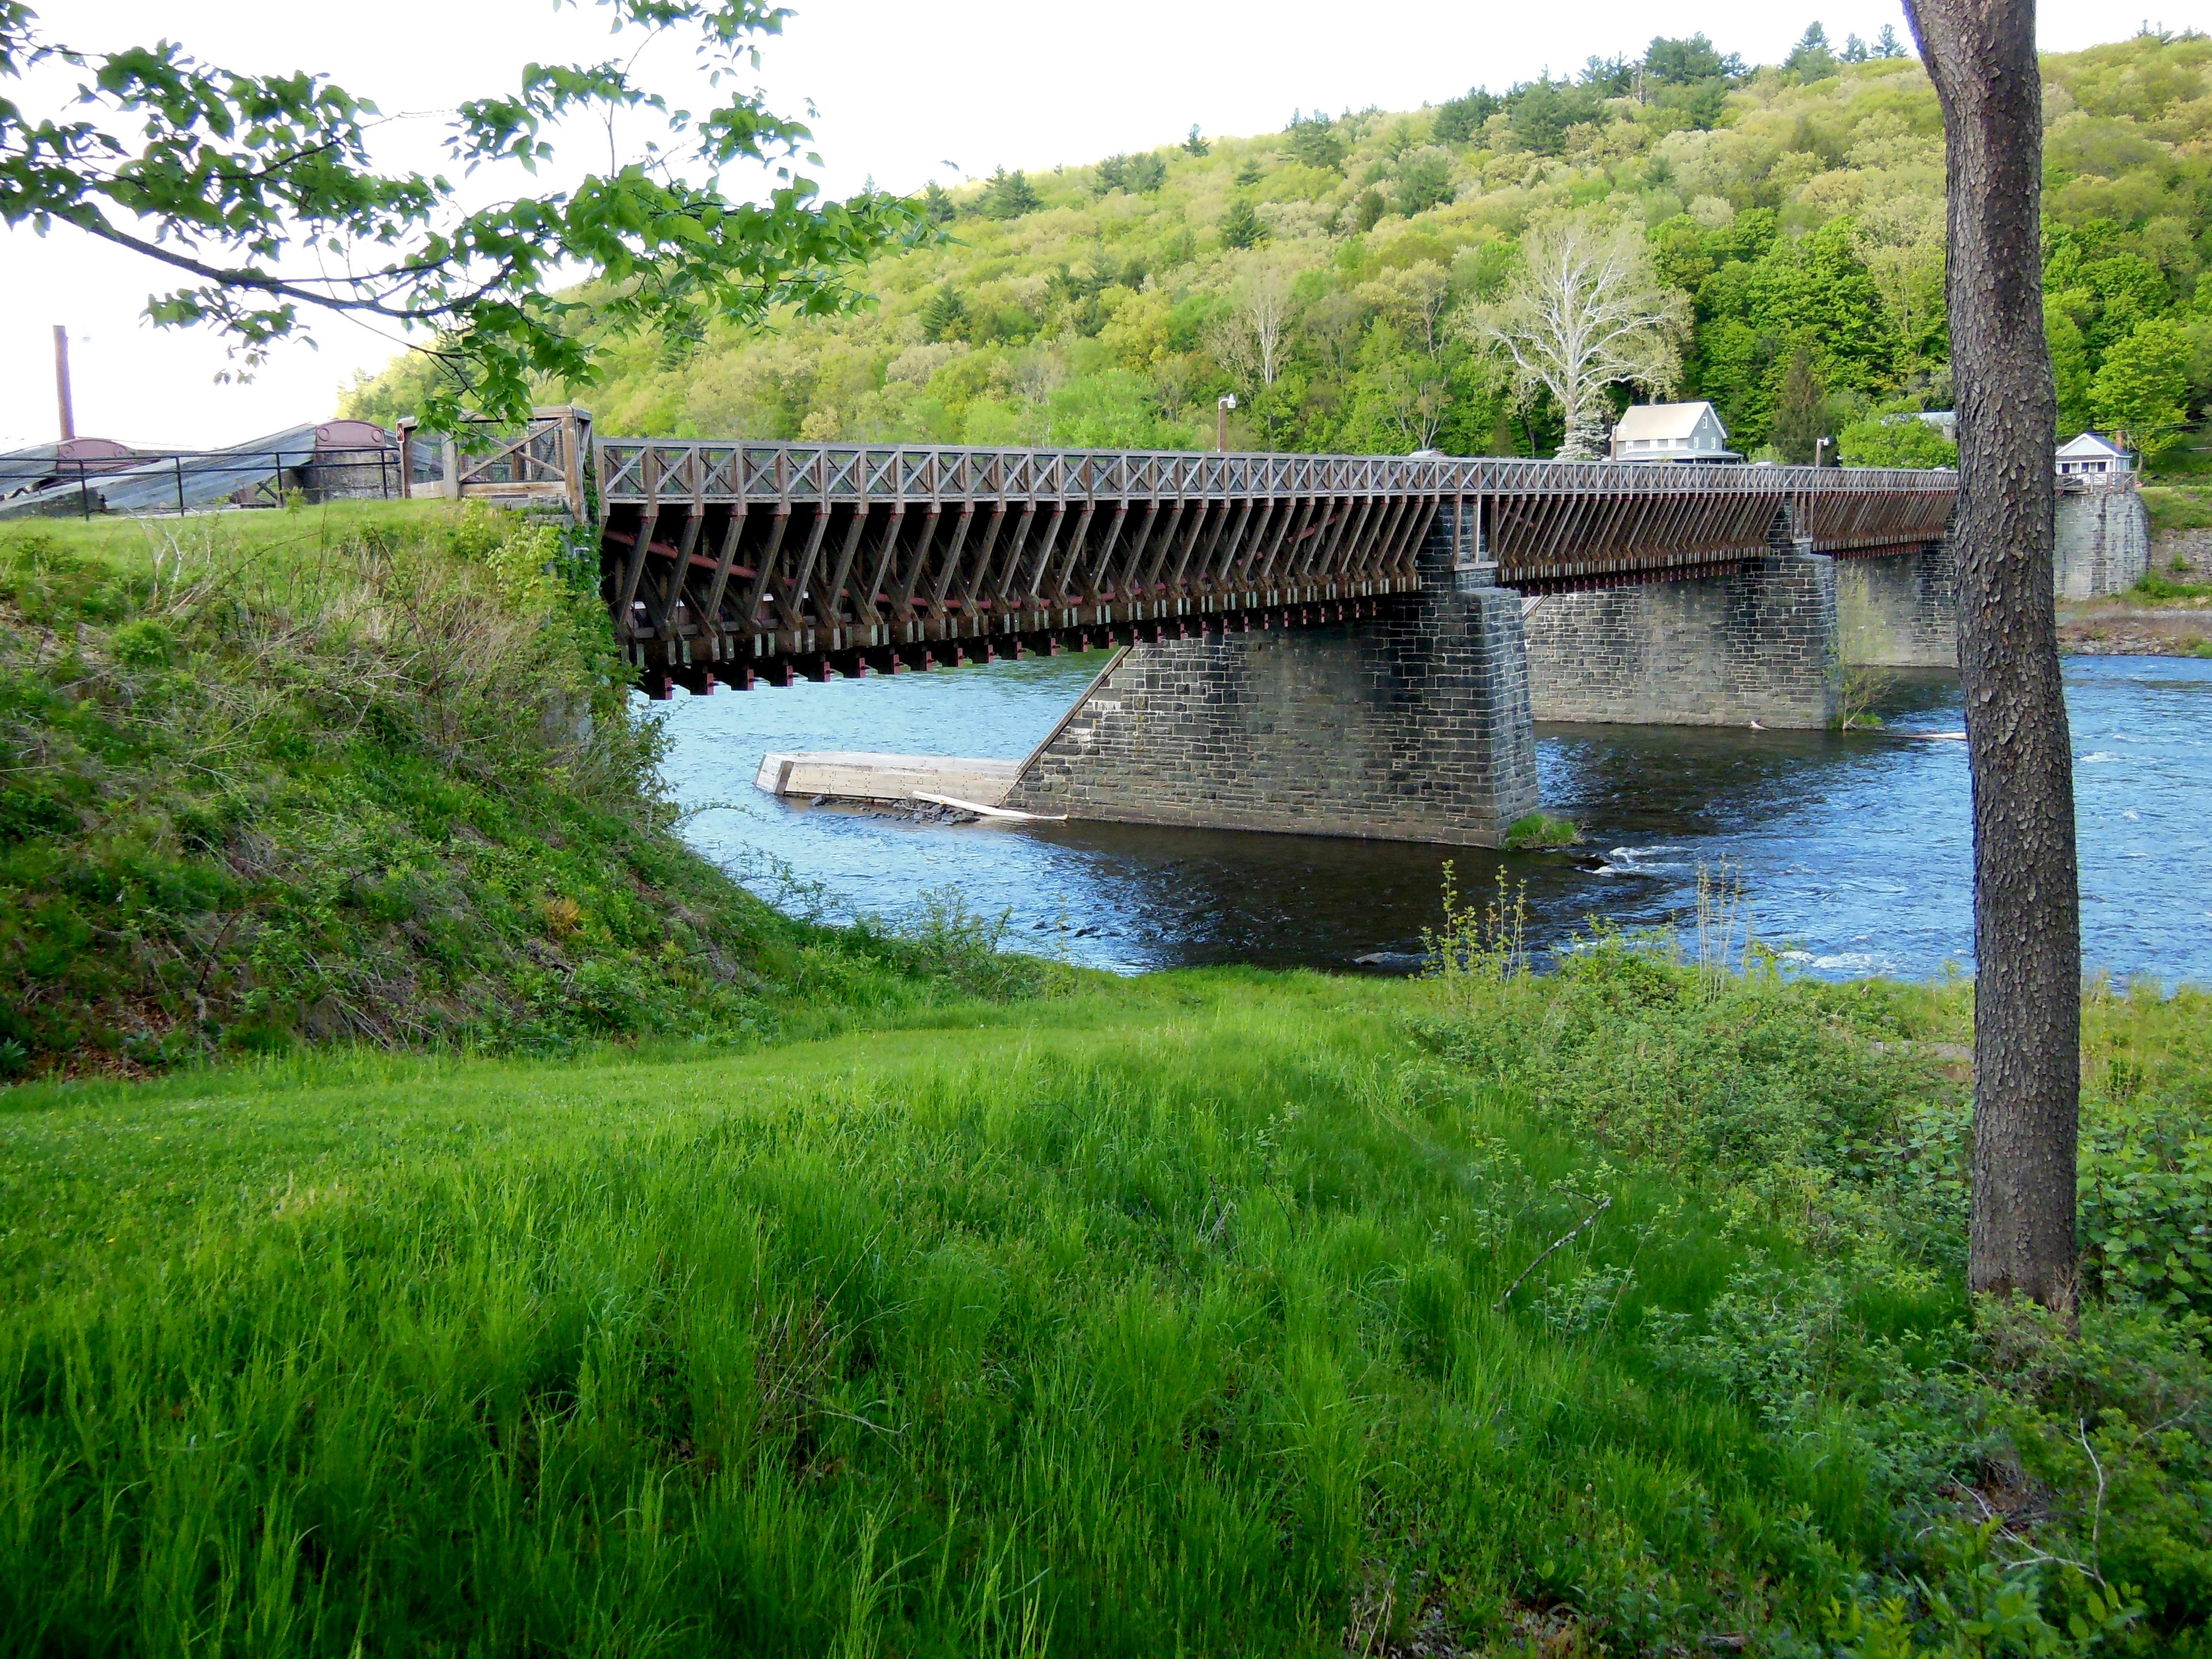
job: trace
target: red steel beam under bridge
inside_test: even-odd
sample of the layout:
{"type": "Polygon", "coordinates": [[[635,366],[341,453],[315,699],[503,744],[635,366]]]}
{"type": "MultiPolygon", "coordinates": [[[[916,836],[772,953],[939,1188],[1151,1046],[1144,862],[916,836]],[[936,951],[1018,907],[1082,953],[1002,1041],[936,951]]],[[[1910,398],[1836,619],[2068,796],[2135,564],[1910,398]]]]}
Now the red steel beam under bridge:
{"type": "Polygon", "coordinates": [[[1954,472],[1404,457],[867,447],[599,437],[592,441],[605,592],[623,648],[650,687],[846,673],[1237,628],[1310,625],[1370,613],[1421,585],[1415,556],[1433,534],[1445,538],[1455,565],[1493,564],[1501,584],[1540,592],[1721,574],[1786,538],[1810,538],[1815,552],[1873,557],[1917,550],[1943,536],[1957,493],[1954,472]]]}

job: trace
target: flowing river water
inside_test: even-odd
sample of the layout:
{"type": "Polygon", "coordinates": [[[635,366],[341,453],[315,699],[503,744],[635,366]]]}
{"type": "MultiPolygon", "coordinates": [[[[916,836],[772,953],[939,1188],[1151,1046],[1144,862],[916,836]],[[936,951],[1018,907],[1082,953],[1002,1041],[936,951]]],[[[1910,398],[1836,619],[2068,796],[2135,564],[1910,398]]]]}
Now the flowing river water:
{"type": "MultiPolygon", "coordinates": [[[[752,786],[760,757],[769,750],[845,750],[1020,758],[1044,736],[1106,660],[1097,653],[676,700],[656,711],[668,724],[664,774],[692,843],[768,898],[830,919],[912,916],[933,896],[1008,922],[1007,942],[1116,969],[1236,962],[1340,969],[1412,967],[1425,929],[1437,925],[1446,859],[1465,890],[1486,895],[1500,866],[1525,890],[1530,944],[1541,951],[1567,944],[1594,919],[1627,928],[1692,919],[1699,871],[1739,872],[1756,934],[1808,972],[1925,976],[1972,964],[1968,775],[1963,728],[1958,684],[1950,675],[1898,676],[1881,693],[1881,730],[1846,734],[1706,728],[1539,726],[1542,805],[1579,823],[1586,840],[1573,850],[1510,854],[1389,842],[1093,823],[944,825],[774,799],[752,786]]],[[[2069,659],[2065,676],[2075,753],[2086,960],[2113,975],[2212,983],[2212,660],[2109,657],[2069,659]]]]}

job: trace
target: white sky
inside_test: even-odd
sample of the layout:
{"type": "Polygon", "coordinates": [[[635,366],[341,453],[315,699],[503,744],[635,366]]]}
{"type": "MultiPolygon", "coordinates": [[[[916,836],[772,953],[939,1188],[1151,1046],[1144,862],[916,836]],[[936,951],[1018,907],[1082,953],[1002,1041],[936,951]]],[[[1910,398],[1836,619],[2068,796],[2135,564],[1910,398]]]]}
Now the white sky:
{"type": "MultiPolygon", "coordinates": [[[[1704,33],[1751,62],[1777,62],[1816,15],[1834,40],[1905,25],[1897,0],[1800,0],[1783,6],[1737,0],[1581,0],[1545,6],[1372,0],[1353,8],[1313,0],[1120,0],[1084,6],[1030,0],[800,0],[783,40],[767,45],[761,76],[778,112],[800,115],[811,98],[825,188],[845,194],[870,177],[894,190],[1008,167],[1049,167],[1179,140],[1194,120],[1210,135],[1279,131],[1294,108],[1417,107],[1467,89],[1577,69],[1589,55],[1635,54],[1654,34],[1704,33]]],[[[319,349],[287,345],[250,386],[215,385],[223,350],[209,337],[155,330],[138,317],[149,290],[167,284],[160,267],[66,229],[46,239],[0,229],[0,447],[53,437],[52,325],[70,328],[77,432],[150,445],[210,447],[328,415],[353,370],[381,367],[393,346],[343,319],[318,322],[319,349]]],[[[524,61],[588,61],[605,53],[605,14],[589,3],[556,13],[547,0],[338,0],[314,5],[232,0],[35,0],[49,35],[95,52],[171,37],[205,60],[256,72],[323,71],[389,112],[439,111],[465,97],[510,88],[524,61]]],[[[2039,27],[2045,49],[2068,51],[2132,33],[2139,20],[2092,0],[2045,0],[2039,27]]],[[[434,167],[434,119],[386,128],[386,163],[434,167]]],[[[2157,0],[2166,27],[2212,25],[2212,0],[2157,0]]],[[[662,74],[674,85],[689,73],[684,56],[668,56],[662,74]]],[[[27,114],[47,112],[31,88],[21,88],[27,114]]]]}

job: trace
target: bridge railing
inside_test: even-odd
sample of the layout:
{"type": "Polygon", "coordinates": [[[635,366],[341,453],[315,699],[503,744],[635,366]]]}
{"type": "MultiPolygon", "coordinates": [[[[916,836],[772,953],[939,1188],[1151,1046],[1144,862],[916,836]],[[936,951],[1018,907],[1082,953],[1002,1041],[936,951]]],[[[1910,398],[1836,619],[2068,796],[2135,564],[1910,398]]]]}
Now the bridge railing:
{"type": "Polygon", "coordinates": [[[519,431],[505,431],[489,422],[471,421],[459,433],[430,437],[419,432],[414,417],[403,417],[397,425],[402,495],[435,495],[454,499],[481,497],[509,505],[557,504],[567,507],[580,522],[588,515],[584,461],[592,447],[591,412],[578,405],[540,407],[519,431]]]}
{"type": "Polygon", "coordinates": [[[1537,460],[1493,458],[981,448],[951,446],[860,446],[600,436],[593,439],[599,495],[604,502],[771,502],[793,501],[1180,498],[1414,493],[1447,495],[1519,493],[1756,496],[1776,499],[1956,493],[1956,474],[1949,471],[1537,460]]]}

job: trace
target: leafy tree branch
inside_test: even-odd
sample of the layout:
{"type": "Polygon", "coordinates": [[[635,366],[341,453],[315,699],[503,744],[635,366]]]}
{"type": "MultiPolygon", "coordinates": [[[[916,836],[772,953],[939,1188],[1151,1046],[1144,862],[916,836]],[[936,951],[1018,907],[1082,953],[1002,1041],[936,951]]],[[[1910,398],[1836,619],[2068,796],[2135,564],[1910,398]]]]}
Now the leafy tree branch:
{"type": "Polygon", "coordinates": [[[65,108],[38,117],[0,97],[0,222],[43,234],[58,222],[157,263],[184,281],[149,298],[148,316],[165,327],[208,326],[227,340],[241,374],[251,374],[279,342],[306,337],[317,313],[429,331],[439,374],[422,410],[427,425],[449,425],[467,406],[507,420],[526,416],[538,384],[586,385],[596,376],[595,339],[660,327],[695,333],[705,319],[756,325],[777,308],[825,315],[864,303],[849,276],[875,252],[923,240],[928,222],[917,208],[875,191],[830,204],[797,171],[811,134],[739,82],[788,14],[756,0],[600,0],[637,46],[627,61],[528,66],[516,92],[466,100],[450,116],[444,149],[464,177],[504,164],[533,177],[557,159],[553,134],[567,122],[594,117],[608,132],[608,164],[569,185],[467,208],[446,175],[378,169],[370,136],[386,119],[374,103],[314,73],[255,76],[200,62],[174,42],[98,54],[48,37],[23,0],[0,0],[0,79],[65,66],[84,74],[65,108]],[[639,54],[655,40],[690,35],[721,101],[702,115],[677,108],[636,75],[639,54]],[[769,168],[775,182],[758,202],[726,195],[719,174],[742,163],[769,168]],[[576,306],[554,292],[581,277],[595,282],[590,332],[569,326],[576,306]],[[616,150],[617,123],[640,119],[653,135],[627,161],[616,150]]]}

